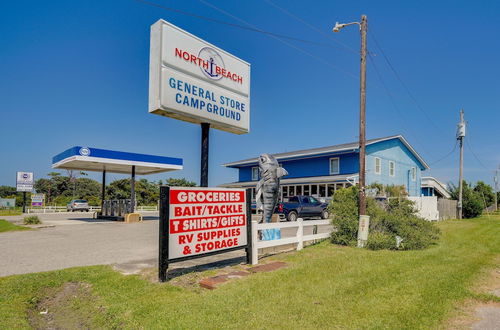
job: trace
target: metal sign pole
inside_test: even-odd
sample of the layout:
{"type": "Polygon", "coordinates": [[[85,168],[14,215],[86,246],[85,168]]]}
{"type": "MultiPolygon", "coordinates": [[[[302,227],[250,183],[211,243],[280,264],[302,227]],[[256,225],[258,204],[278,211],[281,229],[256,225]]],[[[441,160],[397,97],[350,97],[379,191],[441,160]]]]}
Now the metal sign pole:
{"type": "Polygon", "coordinates": [[[200,185],[202,187],[208,187],[208,169],[209,147],[209,135],[210,123],[201,123],[202,132],[201,137],[201,162],[200,185]]]}
{"type": "Polygon", "coordinates": [[[24,191],[23,194],[23,213],[26,213],[26,191],[24,191]]]}
{"type": "Polygon", "coordinates": [[[160,186],[160,196],[159,231],[159,282],[164,282],[167,280],[168,258],[169,232],[169,209],[170,207],[169,202],[169,197],[170,187],[166,186],[160,186]]]}

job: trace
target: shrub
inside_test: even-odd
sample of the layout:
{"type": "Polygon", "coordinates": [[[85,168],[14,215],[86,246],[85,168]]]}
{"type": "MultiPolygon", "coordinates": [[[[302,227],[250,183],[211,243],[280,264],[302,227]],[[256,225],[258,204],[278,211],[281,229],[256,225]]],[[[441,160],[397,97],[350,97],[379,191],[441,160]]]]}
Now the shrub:
{"type": "MultiPolygon", "coordinates": [[[[414,214],[413,202],[406,199],[391,199],[383,206],[379,205],[374,199],[367,198],[367,213],[370,217],[370,232],[367,244],[367,248],[375,250],[380,249],[398,249],[405,250],[422,249],[436,243],[439,238],[440,232],[438,228],[432,223],[420,218],[414,214]],[[396,247],[396,236],[400,236],[403,240],[399,247],[396,247]]],[[[358,221],[358,211],[357,207],[358,197],[358,187],[351,187],[336,192],[329,206],[329,211],[332,216],[332,223],[336,230],[331,236],[332,243],[341,245],[354,246],[357,244],[358,221]]]]}
{"type": "Polygon", "coordinates": [[[24,218],[23,222],[25,225],[29,225],[40,224],[42,223],[38,216],[28,216],[24,218]]]}
{"type": "Polygon", "coordinates": [[[396,246],[396,240],[395,236],[393,236],[385,232],[373,231],[375,232],[370,233],[366,245],[367,248],[373,250],[390,249],[394,249],[396,246]]]}
{"type": "MultiPolygon", "coordinates": [[[[463,218],[472,218],[480,216],[482,212],[485,207],[485,202],[484,197],[482,192],[484,183],[479,182],[473,190],[472,184],[468,184],[464,179],[463,183],[462,206],[462,214],[463,218]]],[[[450,184],[451,187],[450,192],[452,199],[458,200],[459,192],[459,187],[450,184]]]]}

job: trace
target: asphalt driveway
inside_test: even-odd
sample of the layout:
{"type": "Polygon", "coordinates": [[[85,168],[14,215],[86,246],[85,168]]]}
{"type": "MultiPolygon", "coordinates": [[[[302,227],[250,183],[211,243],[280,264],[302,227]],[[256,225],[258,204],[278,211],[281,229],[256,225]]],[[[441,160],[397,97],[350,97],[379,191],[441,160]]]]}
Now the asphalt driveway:
{"type": "MultiPolygon", "coordinates": [[[[28,231],[10,232],[0,233],[0,276],[46,271],[79,266],[85,266],[107,264],[121,264],[136,271],[138,267],[153,267],[157,265],[158,251],[158,212],[143,212],[144,219],[142,223],[127,223],[92,219],[92,213],[76,213],[46,214],[39,215],[44,225],[50,225],[54,227],[28,231]]],[[[243,260],[244,251],[240,250],[223,254],[172,264],[173,268],[190,267],[209,262],[211,263],[230,258],[239,258],[243,260]]],[[[282,230],[282,237],[289,237],[295,234],[296,228],[287,228],[282,230]]],[[[16,217],[1,217],[12,222],[19,222],[23,219],[21,215],[16,217]]],[[[320,228],[318,232],[322,232],[328,228],[320,228]]],[[[310,226],[306,232],[312,231],[310,226]]]]}

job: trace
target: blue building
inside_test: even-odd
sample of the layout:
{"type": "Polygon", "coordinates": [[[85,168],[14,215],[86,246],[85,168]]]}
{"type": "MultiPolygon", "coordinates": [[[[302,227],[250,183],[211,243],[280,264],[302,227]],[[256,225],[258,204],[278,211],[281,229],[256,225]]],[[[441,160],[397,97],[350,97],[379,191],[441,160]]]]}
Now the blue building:
{"type": "MultiPolygon", "coordinates": [[[[356,142],[325,147],[274,154],[279,163],[290,173],[281,179],[282,191],[283,198],[295,195],[309,195],[328,198],[338,189],[356,184],[359,177],[359,146],[356,142]]],[[[421,172],[430,167],[401,134],[377,139],[367,140],[366,147],[366,184],[379,183],[386,185],[404,185],[410,196],[421,196],[421,172]]],[[[223,164],[227,167],[238,169],[238,181],[221,185],[225,187],[234,187],[255,188],[259,179],[258,157],[223,164]]]]}

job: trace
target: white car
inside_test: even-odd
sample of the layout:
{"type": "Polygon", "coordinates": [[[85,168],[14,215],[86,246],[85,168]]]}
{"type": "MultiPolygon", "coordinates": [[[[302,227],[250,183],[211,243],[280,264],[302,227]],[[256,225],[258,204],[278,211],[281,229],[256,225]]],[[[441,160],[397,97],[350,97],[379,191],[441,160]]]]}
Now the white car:
{"type": "Polygon", "coordinates": [[[89,211],[89,205],[87,201],[86,200],[78,199],[77,200],[73,200],[68,204],[67,205],[67,211],[71,211],[72,212],[76,211],[87,212],[89,211]]]}

